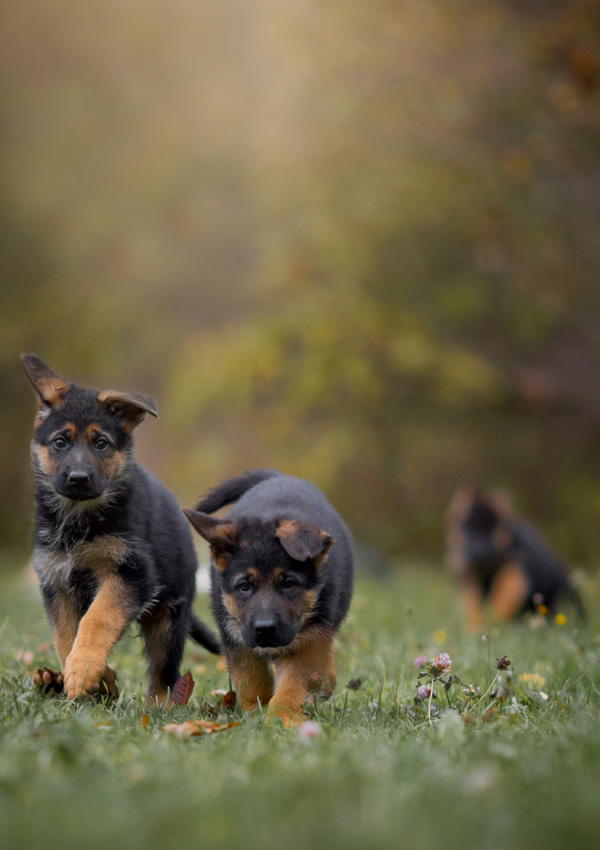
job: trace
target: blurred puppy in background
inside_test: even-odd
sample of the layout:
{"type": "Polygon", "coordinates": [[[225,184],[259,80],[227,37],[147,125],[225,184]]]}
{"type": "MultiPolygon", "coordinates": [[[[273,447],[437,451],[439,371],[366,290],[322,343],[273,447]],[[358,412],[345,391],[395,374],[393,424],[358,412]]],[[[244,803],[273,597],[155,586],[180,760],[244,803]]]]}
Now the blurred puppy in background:
{"type": "Polygon", "coordinates": [[[571,583],[561,559],[550,549],[536,529],[526,520],[515,515],[507,495],[496,491],[485,493],[473,488],[458,488],[447,510],[447,561],[449,569],[460,578],[469,629],[478,629],[483,621],[484,604],[488,604],[494,618],[503,621],[512,619],[528,610],[555,610],[558,602],[568,600],[575,605],[580,615],[584,615],[581,600],[571,583]]]}

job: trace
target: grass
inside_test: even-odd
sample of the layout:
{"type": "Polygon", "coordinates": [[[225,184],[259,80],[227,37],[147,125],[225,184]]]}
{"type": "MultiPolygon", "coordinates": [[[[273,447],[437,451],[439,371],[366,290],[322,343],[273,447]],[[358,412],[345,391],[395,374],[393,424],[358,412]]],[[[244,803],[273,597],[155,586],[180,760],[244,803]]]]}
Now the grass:
{"type": "MultiPolygon", "coordinates": [[[[36,586],[21,578],[3,586],[0,596],[0,844],[10,850],[46,848],[157,848],[242,847],[246,850],[277,846],[305,850],[325,847],[422,849],[435,847],[486,850],[505,846],[535,848],[596,848],[600,778],[599,601],[594,582],[588,581],[591,615],[586,625],[576,624],[568,611],[566,625],[534,628],[528,622],[490,632],[490,640],[463,632],[455,588],[437,573],[411,569],[384,584],[363,578],[359,581],[351,615],[340,636],[337,657],[338,686],[334,699],[311,713],[321,726],[320,736],[306,740],[293,731],[264,727],[261,718],[247,719],[229,731],[184,741],[160,730],[164,723],[196,717],[212,689],[228,687],[228,675],[216,659],[188,645],[186,660],[197,682],[190,704],[169,711],[151,709],[147,726],[142,729],[144,673],[138,638],[128,634],[112,654],[123,692],[117,706],[69,704],[61,699],[45,700],[32,690],[28,677],[32,667],[56,664],[36,586]],[[465,724],[448,700],[464,715],[468,706],[457,684],[447,694],[438,682],[431,724],[425,702],[412,717],[417,680],[414,656],[449,652],[454,674],[480,688],[465,724]],[[513,673],[505,700],[489,708],[492,694],[482,697],[496,673],[494,661],[507,654],[513,673]],[[22,650],[34,653],[30,663],[15,658],[22,650]],[[356,692],[345,686],[351,678],[363,680],[356,692]],[[542,677],[527,680],[521,673],[542,677]]],[[[198,609],[205,614],[205,599],[199,599],[198,609]]]]}

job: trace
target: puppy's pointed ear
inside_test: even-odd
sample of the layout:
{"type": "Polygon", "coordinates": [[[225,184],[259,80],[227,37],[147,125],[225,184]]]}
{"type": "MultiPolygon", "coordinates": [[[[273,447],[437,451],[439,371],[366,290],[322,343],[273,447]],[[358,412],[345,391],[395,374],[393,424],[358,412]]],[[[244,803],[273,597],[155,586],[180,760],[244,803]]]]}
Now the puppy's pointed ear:
{"type": "Polygon", "coordinates": [[[468,512],[474,500],[477,496],[477,491],[473,488],[469,486],[460,486],[453,495],[449,505],[446,510],[447,518],[454,521],[460,521],[468,512]]]}
{"type": "Polygon", "coordinates": [[[326,532],[308,524],[299,523],[293,520],[282,520],[274,533],[289,556],[296,560],[301,561],[311,560],[315,567],[319,567],[325,560],[328,552],[334,541],[332,537],[326,532]]]}
{"type": "Polygon", "coordinates": [[[128,433],[140,424],[148,413],[158,419],[158,409],[156,401],[150,396],[134,392],[123,392],[112,390],[104,390],[98,394],[98,401],[109,409],[118,418],[123,429],[128,433]]]}
{"type": "Polygon", "coordinates": [[[22,354],[20,358],[26,373],[31,383],[38,394],[40,401],[45,405],[50,407],[59,404],[68,390],[72,387],[71,383],[56,373],[36,356],[22,354]]]}
{"type": "Polygon", "coordinates": [[[231,559],[231,555],[235,546],[237,537],[237,527],[230,521],[217,519],[208,514],[197,511],[184,509],[184,513],[192,525],[198,532],[210,545],[211,552],[215,566],[222,572],[226,569],[231,559]]]}

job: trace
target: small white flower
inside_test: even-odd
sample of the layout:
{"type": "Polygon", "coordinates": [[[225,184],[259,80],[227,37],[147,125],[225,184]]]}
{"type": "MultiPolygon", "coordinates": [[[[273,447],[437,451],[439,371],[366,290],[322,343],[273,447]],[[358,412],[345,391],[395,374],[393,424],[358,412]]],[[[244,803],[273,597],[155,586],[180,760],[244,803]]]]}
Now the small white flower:
{"type": "Polygon", "coordinates": [[[309,720],[302,723],[298,728],[298,734],[300,738],[307,739],[315,738],[320,735],[322,731],[322,727],[318,722],[309,720]]]}

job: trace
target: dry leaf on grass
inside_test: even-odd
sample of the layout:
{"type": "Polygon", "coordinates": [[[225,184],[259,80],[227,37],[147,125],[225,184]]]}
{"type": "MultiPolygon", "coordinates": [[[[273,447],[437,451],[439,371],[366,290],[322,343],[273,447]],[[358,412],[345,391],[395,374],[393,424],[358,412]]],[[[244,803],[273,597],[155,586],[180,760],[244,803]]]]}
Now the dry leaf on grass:
{"type": "Polygon", "coordinates": [[[194,720],[190,720],[180,723],[172,723],[165,726],[161,727],[162,731],[182,737],[188,737],[204,735],[227,730],[235,726],[241,725],[239,721],[226,724],[220,724],[199,719],[194,720]]]}
{"type": "Polygon", "coordinates": [[[220,698],[217,704],[220,703],[223,707],[230,710],[234,708],[237,702],[237,697],[235,691],[226,691],[223,689],[218,689],[211,691],[211,696],[220,698]]]}
{"type": "Polygon", "coordinates": [[[171,700],[174,704],[181,705],[186,705],[191,697],[195,683],[189,670],[179,678],[173,687],[171,694],[171,700]]]}

